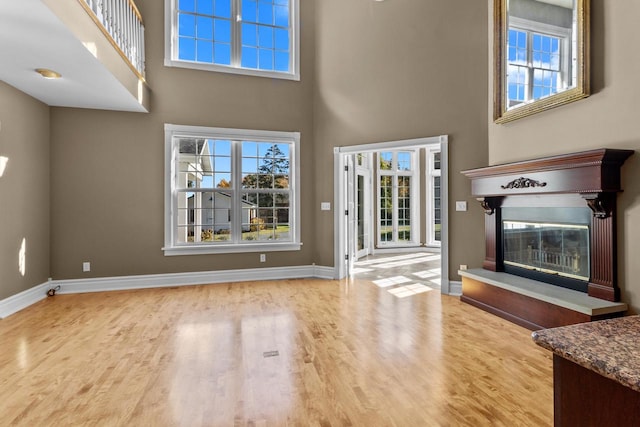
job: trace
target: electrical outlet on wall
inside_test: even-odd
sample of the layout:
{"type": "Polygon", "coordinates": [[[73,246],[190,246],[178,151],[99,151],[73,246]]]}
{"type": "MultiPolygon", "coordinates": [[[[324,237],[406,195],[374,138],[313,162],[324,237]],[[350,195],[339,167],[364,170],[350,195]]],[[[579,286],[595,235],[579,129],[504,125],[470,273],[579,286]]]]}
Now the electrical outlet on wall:
{"type": "Polygon", "coordinates": [[[466,264],[461,264],[459,268],[459,270],[467,270],[467,268],[468,268],[466,264]]]}
{"type": "Polygon", "coordinates": [[[260,254],[260,258],[259,258],[261,263],[266,262],[266,254],[260,254]]]}
{"type": "Polygon", "coordinates": [[[91,270],[91,266],[90,262],[83,262],[82,269],[83,267],[83,272],[90,272],[91,270]]]}

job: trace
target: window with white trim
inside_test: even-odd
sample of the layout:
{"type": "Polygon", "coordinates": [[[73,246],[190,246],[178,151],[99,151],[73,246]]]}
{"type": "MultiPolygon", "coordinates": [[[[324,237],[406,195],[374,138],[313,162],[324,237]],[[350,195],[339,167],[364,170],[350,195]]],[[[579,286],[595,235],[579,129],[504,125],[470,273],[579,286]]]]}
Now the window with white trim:
{"type": "Polygon", "coordinates": [[[299,80],[299,17],[298,8],[299,0],[165,0],[165,65],[251,75],[299,80]]]}
{"type": "Polygon", "coordinates": [[[419,203],[411,203],[418,200],[419,183],[417,177],[418,163],[418,152],[414,150],[410,151],[404,150],[400,151],[386,151],[378,153],[378,234],[378,243],[379,247],[398,246],[410,246],[419,245],[419,203]]]}
{"type": "Polygon", "coordinates": [[[211,253],[294,250],[300,249],[298,171],[299,133],[198,127],[166,124],[165,129],[166,183],[165,242],[165,255],[181,255],[211,253]]]}
{"type": "Polygon", "coordinates": [[[428,192],[427,235],[427,244],[430,246],[441,246],[441,154],[440,147],[434,148],[427,149],[427,156],[428,168],[427,172],[428,192]]]}
{"type": "Polygon", "coordinates": [[[572,60],[569,56],[571,39],[571,29],[559,27],[528,20],[511,17],[507,40],[508,53],[507,58],[507,100],[509,108],[534,100],[550,96],[567,89],[571,84],[572,78],[570,74],[572,68],[572,60]]]}

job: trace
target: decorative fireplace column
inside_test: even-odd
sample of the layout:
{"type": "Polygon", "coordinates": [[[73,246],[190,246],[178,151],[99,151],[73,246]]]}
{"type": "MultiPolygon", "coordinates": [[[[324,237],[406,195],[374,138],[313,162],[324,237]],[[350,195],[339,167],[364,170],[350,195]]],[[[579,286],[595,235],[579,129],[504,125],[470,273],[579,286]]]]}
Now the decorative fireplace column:
{"type": "Polygon", "coordinates": [[[610,301],[619,301],[620,293],[617,282],[616,254],[617,250],[616,233],[616,193],[621,191],[620,178],[620,168],[633,150],[600,149],[589,151],[493,166],[461,172],[472,180],[472,193],[480,203],[485,212],[485,247],[486,253],[482,268],[497,272],[504,271],[504,260],[502,242],[502,210],[504,206],[530,207],[561,206],[588,206],[593,213],[590,228],[590,276],[587,289],[590,296],[610,301]]]}

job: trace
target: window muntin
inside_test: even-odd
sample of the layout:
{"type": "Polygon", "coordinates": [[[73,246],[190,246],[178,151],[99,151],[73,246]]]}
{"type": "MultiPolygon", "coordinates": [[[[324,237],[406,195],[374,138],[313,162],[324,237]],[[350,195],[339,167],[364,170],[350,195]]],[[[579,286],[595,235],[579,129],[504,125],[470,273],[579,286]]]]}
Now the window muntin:
{"type": "Polygon", "coordinates": [[[507,104],[509,108],[535,100],[550,96],[567,89],[571,80],[569,73],[572,58],[568,58],[571,31],[565,28],[555,27],[521,19],[511,18],[516,23],[508,29],[507,46],[507,104]]]}
{"type": "Polygon", "coordinates": [[[299,79],[298,47],[299,43],[298,26],[298,0],[165,0],[168,12],[167,45],[165,65],[292,79],[299,79]]]}
{"type": "Polygon", "coordinates": [[[167,162],[168,178],[167,197],[169,201],[165,242],[165,253],[171,254],[213,252],[234,252],[258,250],[288,250],[299,249],[299,235],[296,180],[297,174],[297,146],[299,142],[299,133],[255,131],[166,125],[167,162]]]}

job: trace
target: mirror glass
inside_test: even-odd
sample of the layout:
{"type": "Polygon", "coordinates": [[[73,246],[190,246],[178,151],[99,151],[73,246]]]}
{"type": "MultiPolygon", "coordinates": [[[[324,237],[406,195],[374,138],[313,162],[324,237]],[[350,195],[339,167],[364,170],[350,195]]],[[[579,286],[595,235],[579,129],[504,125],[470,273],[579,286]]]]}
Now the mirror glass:
{"type": "Polygon", "coordinates": [[[583,98],[589,95],[588,75],[588,0],[495,0],[495,83],[494,118],[497,123],[503,123],[583,98]]]}

